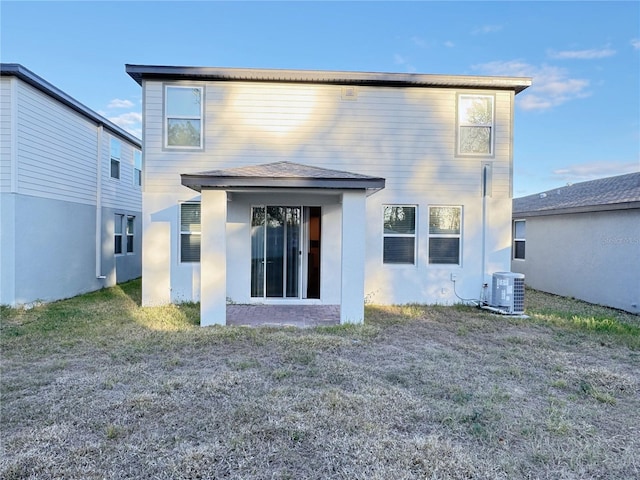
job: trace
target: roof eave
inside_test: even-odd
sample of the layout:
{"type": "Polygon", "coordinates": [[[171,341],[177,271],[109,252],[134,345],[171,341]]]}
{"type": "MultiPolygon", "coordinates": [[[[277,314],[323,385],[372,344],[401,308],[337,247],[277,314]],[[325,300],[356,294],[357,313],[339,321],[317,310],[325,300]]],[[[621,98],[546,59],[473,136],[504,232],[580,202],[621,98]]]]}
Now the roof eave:
{"type": "Polygon", "coordinates": [[[186,79],[195,80],[265,82],[334,84],[346,85],[416,87],[464,88],[508,90],[513,90],[517,94],[532,85],[532,79],[528,77],[461,76],[405,73],[330,71],[308,70],[268,69],[179,66],[136,65],[126,64],[126,71],[140,86],[145,78],[173,80],[186,79]]]}
{"type": "Polygon", "coordinates": [[[235,189],[318,189],[345,190],[373,190],[377,191],[385,187],[385,179],[381,178],[353,179],[293,178],[283,178],[279,177],[263,178],[233,177],[217,176],[213,177],[189,174],[181,174],[181,181],[182,185],[199,192],[203,189],[219,189],[231,191],[235,189]]]}
{"type": "Polygon", "coordinates": [[[515,218],[523,218],[541,216],[545,216],[580,213],[587,213],[607,211],[621,210],[640,209],[640,201],[635,201],[631,202],[621,202],[608,204],[588,205],[573,207],[555,208],[551,209],[520,211],[513,211],[512,216],[515,218]]]}
{"type": "Polygon", "coordinates": [[[23,81],[82,115],[97,125],[101,125],[140,148],[142,147],[141,140],[87,107],[72,97],[22,65],[13,63],[4,63],[0,65],[0,75],[5,76],[13,76],[23,81]]]}

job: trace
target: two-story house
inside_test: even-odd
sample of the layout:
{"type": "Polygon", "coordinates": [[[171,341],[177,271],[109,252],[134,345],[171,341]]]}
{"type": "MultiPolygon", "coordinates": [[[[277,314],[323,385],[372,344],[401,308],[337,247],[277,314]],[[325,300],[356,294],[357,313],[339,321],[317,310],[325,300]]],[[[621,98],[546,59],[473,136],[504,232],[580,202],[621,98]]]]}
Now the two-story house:
{"type": "Polygon", "coordinates": [[[486,295],[492,272],[509,270],[511,254],[511,220],[514,96],[532,84],[528,78],[166,66],[126,65],[126,71],[143,88],[143,306],[185,301],[201,301],[201,325],[225,324],[227,304],[337,305],[341,322],[363,322],[365,300],[383,305],[414,302],[449,304],[486,295]]]}
{"type": "Polygon", "coordinates": [[[109,286],[141,276],[141,199],[142,157],[140,140],[87,107],[20,64],[0,64],[0,304],[15,306],[60,299],[109,286]]]}

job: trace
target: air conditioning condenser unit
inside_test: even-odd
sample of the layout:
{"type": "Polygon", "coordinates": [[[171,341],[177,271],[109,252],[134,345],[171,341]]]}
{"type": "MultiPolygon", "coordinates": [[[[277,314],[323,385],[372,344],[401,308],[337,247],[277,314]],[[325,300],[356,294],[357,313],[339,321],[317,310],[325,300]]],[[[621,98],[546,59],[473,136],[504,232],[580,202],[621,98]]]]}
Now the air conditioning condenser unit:
{"type": "Polygon", "coordinates": [[[525,295],[524,278],[524,274],[509,272],[495,272],[492,277],[492,284],[491,307],[497,309],[506,314],[512,314],[519,315],[524,313],[524,299],[525,295]]]}

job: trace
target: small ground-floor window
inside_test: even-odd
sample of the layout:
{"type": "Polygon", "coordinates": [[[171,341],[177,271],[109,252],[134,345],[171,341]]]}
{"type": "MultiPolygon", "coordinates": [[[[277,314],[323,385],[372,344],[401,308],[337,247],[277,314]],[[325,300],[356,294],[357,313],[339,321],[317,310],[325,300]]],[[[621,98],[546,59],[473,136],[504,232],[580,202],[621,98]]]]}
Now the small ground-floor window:
{"type": "Polygon", "coordinates": [[[513,235],[514,241],[513,249],[514,255],[514,259],[525,260],[525,248],[526,226],[526,220],[515,220],[514,225],[513,235]]]}
{"type": "Polygon", "coordinates": [[[429,211],[429,264],[460,264],[461,225],[462,213],[462,207],[458,206],[430,206],[429,211]]]}
{"type": "Polygon", "coordinates": [[[114,219],[114,254],[123,254],[123,223],[124,215],[120,214],[115,214],[114,219]]]}
{"type": "Polygon", "coordinates": [[[383,208],[383,263],[388,264],[415,264],[416,236],[416,206],[398,205],[385,205],[383,208]]]}
{"type": "Polygon", "coordinates": [[[200,213],[201,203],[182,203],[180,206],[180,261],[183,263],[200,263],[201,226],[200,213]]]}

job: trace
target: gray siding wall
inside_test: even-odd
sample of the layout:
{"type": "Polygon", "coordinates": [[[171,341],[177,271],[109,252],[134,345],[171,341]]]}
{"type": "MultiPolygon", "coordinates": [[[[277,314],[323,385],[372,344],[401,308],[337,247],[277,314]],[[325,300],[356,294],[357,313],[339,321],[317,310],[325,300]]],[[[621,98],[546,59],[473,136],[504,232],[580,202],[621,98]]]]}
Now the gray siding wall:
{"type": "Polygon", "coordinates": [[[2,215],[0,229],[0,303],[12,305],[60,299],[138,277],[141,273],[141,188],[133,183],[134,151],[137,147],[121,137],[121,179],[110,179],[110,132],[16,77],[0,77],[0,191],[2,195],[2,215]],[[114,213],[136,216],[134,254],[114,256],[114,213]],[[96,221],[100,217],[101,269],[105,278],[100,280],[96,258],[96,221]]]}
{"type": "Polygon", "coordinates": [[[17,148],[18,162],[17,191],[22,194],[96,205],[96,189],[97,127],[82,116],[20,80],[18,84],[17,111],[17,148]]]}
{"type": "Polygon", "coordinates": [[[13,151],[12,146],[12,137],[11,132],[13,127],[12,114],[12,90],[15,80],[10,77],[0,77],[0,192],[11,192],[12,156],[13,151]]]}
{"type": "Polygon", "coordinates": [[[640,209],[530,217],[526,218],[526,260],[512,260],[512,271],[525,274],[525,283],[533,288],[563,296],[570,296],[593,303],[612,307],[640,314],[640,209]]]}
{"type": "Polygon", "coordinates": [[[137,148],[113,135],[105,131],[102,136],[101,149],[101,157],[103,160],[101,164],[102,192],[102,205],[114,208],[124,208],[139,211],[141,210],[141,187],[134,184],[134,152],[137,148]],[[116,138],[121,142],[120,179],[111,178],[110,173],[110,146],[111,138],[116,138]]]}

